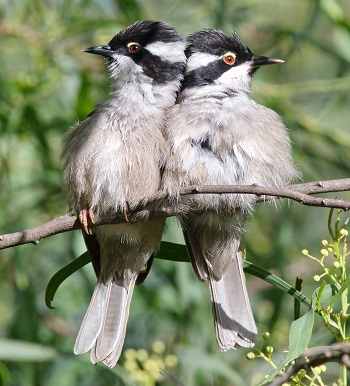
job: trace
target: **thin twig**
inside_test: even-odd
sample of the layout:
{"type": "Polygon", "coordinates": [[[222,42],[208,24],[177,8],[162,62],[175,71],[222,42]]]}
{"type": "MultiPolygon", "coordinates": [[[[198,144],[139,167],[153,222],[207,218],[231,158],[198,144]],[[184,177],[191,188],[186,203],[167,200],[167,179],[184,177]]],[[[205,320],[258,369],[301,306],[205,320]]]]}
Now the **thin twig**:
{"type": "Polygon", "coordinates": [[[290,366],[287,371],[281,375],[277,377],[272,381],[267,384],[270,386],[280,386],[287,382],[302,369],[307,370],[325,363],[330,362],[337,362],[345,365],[350,370],[350,363],[349,359],[350,349],[350,343],[337,343],[332,345],[323,347],[310,348],[305,351],[296,361],[294,365],[290,366]]]}
{"type": "MultiPolygon", "coordinates": [[[[346,211],[350,209],[350,201],[329,198],[313,197],[308,196],[311,194],[350,191],[350,178],[337,180],[318,181],[301,184],[290,185],[280,188],[262,187],[251,185],[239,185],[191,186],[185,189],[180,192],[182,196],[193,194],[252,194],[257,196],[256,202],[263,202],[278,198],[288,198],[304,205],[333,208],[337,208],[346,211]]],[[[29,243],[38,244],[41,239],[57,234],[74,230],[80,229],[80,224],[76,217],[68,213],[67,214],[54,219],[37,227],[22,231],[0,236],[0,250],[7,248],[29,243]]],[[[162,202],[166,197],[165,193],[157,196],[156,200],[128,214],[128,220],[132,222],[159,217],[171,217],[179,214],[179,208],[171,207],[162,202]],[[162,204],[150,213],[147,208],[153,205],[155,201],[162,204]]],[[[123,215],[116,215],[112,217],[95,218],[95,226],[106,224],[117,223],[122,223],[126,221],[123,215]]]]}

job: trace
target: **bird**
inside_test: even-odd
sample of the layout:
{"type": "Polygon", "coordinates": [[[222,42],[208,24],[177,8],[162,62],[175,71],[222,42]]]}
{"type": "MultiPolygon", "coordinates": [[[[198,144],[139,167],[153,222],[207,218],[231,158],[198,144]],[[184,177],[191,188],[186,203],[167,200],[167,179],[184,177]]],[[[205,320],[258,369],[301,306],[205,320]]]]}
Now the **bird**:
{"type": "MultiPolygon", "coordinates": [[[[74,348],[75,355],[91,351],[90,358],[93,364],[101,362],[112,368],[120,357],[125,338],[130,304],[135,283],[143,281],[148,272],[155,253],[159,248],[164,225],[164,218],[157,218],[145,221],[94,226],[95,217],[123,214],[127,221],[129,212],[153,199],[160,187],[161,175],[168,151],[164,136],[166,112],[175,102],[185,68],[185,43],[177,29],[165,22],[145,20],[134,23],[118,33],[105,45],[90,47],[82,51],[103,56],[106,60],[111,82],[111,97],[97,106],[85,119],[68,130],[63,140],[63,181],[70,206],[81,222],[83,234],[97,278],[97,284],[77,337],[74,348]]],[[[147,219],[148,213],[145,209],[142,218],[147,219]]]]}
{"type": "Polygon", "coordinates": [[[300,177],[292,158],[291,143],[288,130],[276,112],[254,101],[251,96],[251,80],[258,68],[266,65],[282,63],[280,59],[254,55],[247,46],[243,44],[235,32],[230,35],[218,29],[204,29],[189,36],[186,51],[187,63],[183,82],[176,104],[169,110],[165,133],[167,142],[170,147],[170,155],[167,159],[162,180],[162,191],[166,193],[173,205],[188,203],[190,211],[179,215],[189,256],[196,275],[202,281],[208,280],[211,298],[217,343],[222,351],[243,347],[253,347],[257,336],[257,329],[249,299],[242,265],[243,251],[241,240],[247,218],[254,212],[255,195],[239,194],[201,194],[180,196],[181,189],[192,185],[251,185],[280,187],[300,177]]]}

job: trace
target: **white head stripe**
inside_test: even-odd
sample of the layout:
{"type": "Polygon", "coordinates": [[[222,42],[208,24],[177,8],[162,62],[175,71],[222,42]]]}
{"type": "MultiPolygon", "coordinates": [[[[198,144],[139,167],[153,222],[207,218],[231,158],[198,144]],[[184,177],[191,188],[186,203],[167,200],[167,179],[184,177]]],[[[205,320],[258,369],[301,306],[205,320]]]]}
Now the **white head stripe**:
{"type": "Polygon", "coordinates": [[[216,61],[218,58],[217,56],[206,53],[200,52],[196,52],[190,56],[187,62],[187,64],[186,73],[187,73],[198,68],[203,67],[207,65],[212,62],[216,61]]]}
{"type": "Polygon", "coordinates": [[[185,44],[183,41],[169,42],[167,43],[158,41],[149,44],[144,47],[146,49],[154,55],[156,55],[167,61],[172,63],[181,62],[185,62],[186,58],[184,52],[185,44]]]}
{"type": "Polygon", "coordinates": [[[129,47],[133,45],[138,45],[139,47],[139,44],[135,42],[131,42],[127,44],[127,47],[129,47]]]}

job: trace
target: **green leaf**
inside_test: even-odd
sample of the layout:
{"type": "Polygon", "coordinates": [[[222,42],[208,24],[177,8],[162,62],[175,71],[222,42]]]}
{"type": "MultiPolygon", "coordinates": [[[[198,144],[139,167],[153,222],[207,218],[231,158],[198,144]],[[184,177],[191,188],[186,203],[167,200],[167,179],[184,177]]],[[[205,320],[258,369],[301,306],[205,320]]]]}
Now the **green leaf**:
{"type": "Polygon", "coordinates": [[[330,303],[330,306],[333,307],[333,305],[337,300],[341,301],[339,298],[340,298],[344,291],[349,289],[350,285],[350,277],[348,277],[342,284],[338,291],[337,292],[333,297],[330,303]]]}
{"type": "MultiPolygon", "coordinates": [[[[333,306],[337,308],[336,312],[341,310],[341,301],[337,295],[339,294],[338,287],[334,284],[327,284],[323,281],[320,287],[315,290],[312,297],[312,307],[315,312],[319,312],[325,309],[336,302],[338,298],[337,304],[333,306]]],[[[330,318],[328,318],[327,321],[328,324],[339,330],[339,325],[330,318]]]]}
{"type": "Polygon", "coordinates": [[[301,293],[293,287],[283,280],[277,276],[262,268],[247,261],[243,261],[243,267],[244,271],[262,279],[267,282],[271,284],[275,287],[292,296],[296,299],[304,304],[309,307],[311,307],[311,301],[301,293]]]}
{"type": "Polygon", "coordinates": [[[334,284],[325,284],[325,282],[323,282],[320,287],[315,290],[312,296],[312,308],[317,312],[319,307],[320,308],[324,309],[334,303],[335,299],[339,293],[338,291],[339,291],[338,287],[334,284]]]}
{"type": "Polygon", "coordinates": [[[58,271],[50,280],[46,288],[45,297],[45,301],[47,308],[54,309],[51,304],[54,298],[54,296],[58,288],[64,280],[65,280],[75,272],[81,268],[86,265],[91,261],[88,252],[86,252],[80,256],[72,262],[67,265],[58,271]]]}
{"type": "MultiPolygon", "coordinates": [[[[243,261],[243,268],[245,272],[260,278],[292,296],[309,307],[311,306],[311,301],[297,290],[277,276],[247,261],[243,261]]],[[[54,309],[51,304],[55,294],[62,282],[75,272],[90,262],[90,258],[87,251],[85,253],[61,269],[52,277],[47,286],[45,296],[45,302],[48,308],[54,309]]],[[[155,257],[162,259],[181,262],[189,262],[187,250],[185,245],[162,241],[160,250],[155,257]]]]}
{"type": "Polygon", "coordinates": [[[312,305],[304,316],[293,322],[290,329],[289,340],[289,351],[287,355],[280,363],[275,371],[269,375],[269,377],[263,380],[258,386],[263,386],[269,382],[278,375],[280,371],[292,361],[299,357],[306,349],[310,340],[314,321],[315,310],[317,312],[319,307],[324,308],[328,307],[338,292],[337,286],[333,284],[331,285],[323,282],[320,287],[315,290],[312,296],[312,305]]]}
{"type": "Polygon", "coordinates": [[[283,358],[275,371],[269,375],[269,377],[260,382],[257,386],[261,386],[265,385],[278,375],[282,369],[305,352],[306,349],[310,340],[314,322],[314,310],[310,307],[306,314],[300,318],[294,321],[291,325],[289,336],[289,351],[285,358],[283,358]]]}
{"type": "Polygon", "coordinates": [[[182,244],[177,244],[169,242],[163,241],[162,240],[160,251],[156,254],[156,258],[167,260],[183,262],[189,262],[189,258],[186,246],[182,244]]]}

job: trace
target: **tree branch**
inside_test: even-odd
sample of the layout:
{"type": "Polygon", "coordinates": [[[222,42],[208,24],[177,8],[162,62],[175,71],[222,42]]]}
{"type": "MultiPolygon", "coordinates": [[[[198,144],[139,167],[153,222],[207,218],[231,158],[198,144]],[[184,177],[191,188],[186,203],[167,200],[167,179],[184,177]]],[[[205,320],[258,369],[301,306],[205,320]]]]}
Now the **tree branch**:
{"type": "Polygon", "coordinates": [[[350,178],[346,179],[313,182],[304,184],[298,184],[290,185],[280,188],[262,187],[251,185],[225,185],[205,186],[207,185],[190,187],[182,190],[180,195],[199,194],[224,194],[228,193],[251,194],[258,196],[257,202],[264,202],[272,199],[270,197],[284,198],[288,198],[308,206],[315,206],[341,209],[347,212],[350,208],[350,201],[336,199],[312,197],[308,196],[311,194],[348,191],[350,190],[350,178]],[[332,181],[336,185],[331,186],[332,181]]]}
{"type": "MultiPolygon", "coordinates": [[[[304,205],[343,209],[342,210],[346,211],[350,209],[350,201],[329,198],[311,197],[309,195],[314,194],[336,192],[350,191],[350,178],[336,180],[318,181],[301,184],[290,185],[280,188],[262,187],[251,185],[240,185],[191,186],[182,190],[180,195],[201,194],[231,194],[235,193],[244,194],[252,194],[257,196],[257,202],[264,202],[278,198],[288,198],[304,205]]],[[[0,250],[11,247],[29,243],[38,244],[41,239],[57,234],[69,231],[80,229],[80,224],[75,215],[68,213],[67,214],[54,219],[37,227],[22,231],[0,236],[0,250]]],[[[151,219],[157,217],[170,217],[179,214],[179,209],[167,205],[161,201],[167,197],[165,193],[157,196],[156,200],[128,214],[128,218],[130,222],[151,219]],[[156,202],[161,202],[161,206],[152,211],[148,209],[156,202]]],[[[95,218],[95,226],[106,224],[127,222],[123,215],[116,215],[112,217],[95,218]]]]}
{"type": "Polygon", "coordinates": [[[306,370],[306,371],[312,368],[328,362],[337,362],[345,365],[350,370],[350,362],[349,358],[350,350],[350,343],[337,343],[330,346],[322,347],[310,348],[305,351],[296,361],[294,365],[290,366],[286,372],[281,375],[277,377],[272,381],[267,384],[270,386],[280,386],[287,382],[302,369],[306,370]]]}

